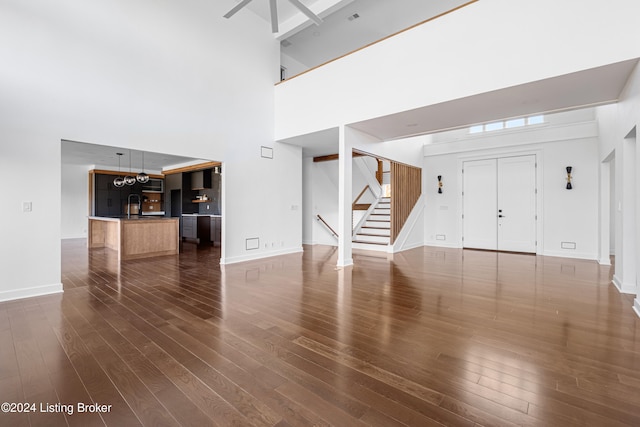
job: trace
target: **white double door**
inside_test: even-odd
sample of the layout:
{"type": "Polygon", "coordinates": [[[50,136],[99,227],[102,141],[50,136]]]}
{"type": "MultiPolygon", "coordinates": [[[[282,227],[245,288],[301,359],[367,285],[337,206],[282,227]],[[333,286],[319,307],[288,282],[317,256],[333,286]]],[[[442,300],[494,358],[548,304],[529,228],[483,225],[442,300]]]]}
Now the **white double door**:
{"type": "Polygon", "coordinates": [[[536,253],[536,159],[535,155],[528,155],[463,162],[463,246],[467,248],[536,253]]]}

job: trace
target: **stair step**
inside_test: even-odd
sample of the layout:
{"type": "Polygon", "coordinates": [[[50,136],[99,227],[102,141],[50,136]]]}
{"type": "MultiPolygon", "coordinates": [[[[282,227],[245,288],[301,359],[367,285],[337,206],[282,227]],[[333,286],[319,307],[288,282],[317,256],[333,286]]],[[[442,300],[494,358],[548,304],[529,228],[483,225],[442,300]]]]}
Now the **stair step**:
{"type": "Polygon", "coordinates": [[[373,214],[377,214],[390,215],[390,209],[384,208],[375,208],[374,207],[373,214]]]}
{"type": "Polygon", "coordinates": [[[363,241],[359,240],[355,240],[351,241],[354,243],[365,244],[372,244],[377,245],[388,246],[388,243],[380,242],[363,241]]]}
{"type": "Polygon", "coordinates": [[[376,229],[368,228],[366,229],[362,228],[358,234],[367,235],[371,235],[389,237],[390,235],[390,230],[388,229],[376,229]]]}
{"type": "Polygon", "coordinates": [[[387,238],[390,237],[390,234],[384,234],[372,232],[361,232],[356,235],[358,236],[368,236],[383,237],[387,238]]]}
{"type": "Polygon", "coordinates": [[[358,233],[355,237],[354,241],[368,243],[385,244],[389,244],[390,242],[390,236],[370,235],[362,234],[358,233]]]}
{"type": "Polygon", "coordinates": [[[385,221],[367,220],[363,226],[364,227],[378,228],[385,229],[390,229],[390,223],[389,221],[385,221]]]}
{"type": "Polygon", "coordinates": [[[386,214],[380,214],[372,213],[369,217],[370,220],[381,220],[390,221],[390,215],[386,214]]]}

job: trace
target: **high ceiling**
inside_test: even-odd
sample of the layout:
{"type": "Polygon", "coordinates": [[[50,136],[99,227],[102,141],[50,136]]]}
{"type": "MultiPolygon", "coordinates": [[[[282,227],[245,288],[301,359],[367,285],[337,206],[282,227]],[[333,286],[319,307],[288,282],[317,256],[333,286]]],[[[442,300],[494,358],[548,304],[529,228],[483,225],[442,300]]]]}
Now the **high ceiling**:
{"type": "MultiPolygon", "coordinates": [[[[382,140],[390,140],[445,131],[483,122],[538,113],[547,113],[595,106],[616,101],[630,73],[637,61],[632,60],[584,71],[463,99],[375,118],[350,125],[382,140]]],[[[307,25],[285,33],[280,33],[275,36],[281,40],[281,53],[310,68],[317,66],[431,18],[469,3],[469,0],[393,0],[302,0],[308,7],[323,18],[324,22],[319,26],[315,26],[307,19],[307,25]],[[323,15],[321,4],[340,3],[331,12],[323,15]]],[[[333,130],[326,130],[310,135],[302,135],[285,141],[303,147],[306,156],[329,154],[337,151],[337,142],[333,136],[333,130]]],[[[253,0],[251,9],[268,22],[268,0],[253,0]]],[[[294,10],[289,10],[289,20],[298,13],[294,10]]],[[[288,4],[286,0],[278,0],[278,7],[288,4]]]]}

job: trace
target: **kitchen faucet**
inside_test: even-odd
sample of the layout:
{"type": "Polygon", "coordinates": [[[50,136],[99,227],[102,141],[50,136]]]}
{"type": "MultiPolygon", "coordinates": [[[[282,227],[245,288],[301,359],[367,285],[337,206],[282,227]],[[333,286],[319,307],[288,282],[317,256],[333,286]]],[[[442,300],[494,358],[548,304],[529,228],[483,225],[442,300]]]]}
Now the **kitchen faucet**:
{"type": "Polygon", "coordinates": [[[140,195],[132,193],[128,195],[127,212],[127,218],[130,218],[131,212],[131,200],[132,196],[135,196],[137,198],[138,204],[138,213],[140,213],[141,209],[141,200],[140,195]]]}

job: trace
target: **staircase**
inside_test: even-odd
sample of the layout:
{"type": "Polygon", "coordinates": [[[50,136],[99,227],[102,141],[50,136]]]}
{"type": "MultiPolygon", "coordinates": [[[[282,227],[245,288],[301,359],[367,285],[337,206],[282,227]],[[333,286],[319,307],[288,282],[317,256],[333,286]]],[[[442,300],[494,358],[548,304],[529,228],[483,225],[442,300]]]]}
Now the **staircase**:
{"type": "Polygon", "coordinates": [[[355,235],[352,241],[354,244],[358,244],[358,247],[365,249],[369,248],[373,249],[373,246],[377,246],[378,250],[390,244],[390,228],[391,202],[389,197],[383,197],[378,200],[374,209],[370,211],[365,221],[355,235]]]}

